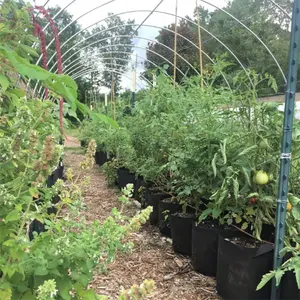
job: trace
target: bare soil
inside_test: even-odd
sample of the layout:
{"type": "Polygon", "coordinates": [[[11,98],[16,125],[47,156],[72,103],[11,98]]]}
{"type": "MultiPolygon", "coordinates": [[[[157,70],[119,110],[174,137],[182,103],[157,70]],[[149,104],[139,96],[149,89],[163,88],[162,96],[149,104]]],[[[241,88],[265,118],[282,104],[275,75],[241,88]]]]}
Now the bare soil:
{"type": "MultiPolygon", "coordinates": [[[[213,278],[207,277],[193,271],[189,258],[175,254],[172,249],[171,240],[161,236],[157,228],[150,225],[145,225],[139,232],[132,235],[130,239],[136,245],[130,254],[118,254],[116,261],[109,266],[109,272],[106,274],[96,274],[91,286],[95,290],[100,294],[109,296],[111,300],[116,298],[122,288],[128,289],[134,284],[139,284],[146,279],[153,279],[156,284],[156,290],[146,299],[165,300],[212,300],[221,299],[216,295],[215,282],[213,278]]],[[[103,222],[110,214],[113,207],[120,207],[118,199],[118,191],[107,187],[106,180],[99,167],[95,165],[88,175],[90,176],[90,186],[84,190],[84,200],[87,207],[85,214],[87,220],[93,220],[97,219],[103,222]]],[[[79,164],[84,156],[76,151],[72,151],[71,147],[80,147],[79,141],[73,137],[68,137],[66,144],[67,149],[65,157],[65,163],[66,167],[71,167],[75,170],[79,168],[79,164]]],[[[130,216],[134,215],[138,209],[136,205],[132,205],[126,209],[125,213],[130,216]]]]}

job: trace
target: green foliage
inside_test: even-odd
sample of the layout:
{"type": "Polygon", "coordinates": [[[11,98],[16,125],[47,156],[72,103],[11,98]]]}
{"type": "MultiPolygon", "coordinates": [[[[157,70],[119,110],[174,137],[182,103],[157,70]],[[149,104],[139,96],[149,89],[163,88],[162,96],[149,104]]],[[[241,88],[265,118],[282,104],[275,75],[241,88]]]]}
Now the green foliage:
{"type": "Polygon", "coordinates": [[[281,251],[281,255],[283,256],[287,254],[288,254],[290,258],[288,259],[276,270],[271,271],[263,276],[261,281],[257,287],[257,291],[258,290],[264,287],[269,281],[275,277],[276,281],[276,286],[279,286],[282,278],[286,273],[287,272],[292,272],[295,274],[296,282],[299,290],[300,288],[300,250],[299,235],[298,238],[297,236],[298,242],[296,246],[292,246],[290,245],[286,247],[281,251]]]}
{"type": "MultiPolygon", "coordinates": [[[[212,35],[216,36],[224,44],[236,55],[245,68],[251,68],[258,74],[270,73],[278,83],[280,92],[284,93],[284,81],[283,76],[275,61],[269,52],[261,42],[256,37],[229,15],[222,10],[216,9],[211,12],[200,6],[199,9],[200,25],[209,30],[209,34],[206,30],[201,30],[202,48],[213,60],[221,56],[226,62],[230,64],[226,77],[230,84],[234,81],[236,74],[241,70],[241,66],[234,56],[216,39],[212,35]]],[[[289,30],[290,18],[274,6],[270,1],[262,0],[234,0],[227,3],[223,9],[240,21],[259,37],[269,49],[275,57],[282,69],[284,74],[287,74],[288,51],[290,34],[289,30]]],[[[148,47],[147,58],[155,63],[161,68],[166,64],[166,60],[173,61],[173,52],[158,43],[150,43],[148,47]],[[155,51],[166,59],[164,59],[150,51],[155,51]]],[[[182,56],[199,71],[199,53],[198,49],[182,37],[178,36],[177,47],[177,53],[182,56]]],[[[189,39],[194,45],[198,45],[197,24],[197,15],[195,9],[194,18],[188,17],[188,19],[193,20],[196,24],[193,24],[187,21],[180,21],[177,28],[178,33],[189,39]]],[[[167,28],[160,31],[157,40],[172,49],[174,48],[174,33],[167,30],[174,30],[174,24],[170,24],[167,28]]],[[[185,62],[178,56],[177,61],[178,68],[189,77],[195,75],[195,71],[185,62]]],[[[273,90],[264,81],[257,93],[261,96],[273,94],[273,90]]],[[[291,12],[293,1],[276,0],[276,2],[288,12],[291,12]]],[[[204,73],[210,73],[211,71],[209,66],[212,62],[203,54],[204,73]]],[[[146,63],[147,70],[144,75],[148,76],[154,71],[153,67],[150,63],[146,63]]],[[[220,77],[214,84],[216,86],[221,85],[225,86],[224,78],[220,77]]],[[[169,66],[166,71],[171,77],[173,74],[173,67],[169,66]]],[[[183,75],[177,72],[177,82],[182,82],[183,75]]]]}
{"type": "MultiPolygon", "coordinates": [[[[43,300],[56,299],[61,300],[78,299],[100,299],[98,295],[87,287],[93,278],[93,270],[106,271],[106,267],[114,259],[116,252],[129,250],[133,244],[123,242],[124,238],[144,224],[151,213],[151,209],[144,210],[132,218],[124,218],[115,208],[110,216],[101,225],[98,220],[89,224],[80,213],[83,208],[81,187],[88,183],[88,178],[83,176],[93,165],[96,148],[95,140],[90,142],[85,156],[80,165],[80,172],[73,174],[72,170],[66,170],[67,181],[58,180],[54,186],[47,188],[46,179],[57,168],[59,160],[63,154],[63,146],[58,143],[61,137],[57,115],[58,103],[27,98],[25,90],[28,80],[39,79],[52,95],[65,98],[68,102],[68,109],[74,112],[77,106],[95,120],[117,127],[116,123],[103,115],[91,112],[76,99],[76,85],[69,76],[52,74],[31,63],[31,56],[34,52],[27,44],[33,41],[29,14],[23,2],[5,1],[0,7],[1,25],[0,67],[3,72],[0,78],[0,197],[0,298],[4,300],[20,299],[43,300]],[[47,230],[39,234],[33,231],[34,239],[29,239],[30,224],[37,219],[47,230]],[[60,200],[56,203],[52,202],[55,195],[60,200]]],[[[125,196],[130,196],[126,191],[125,196]]]]}
{"type": "Polygon", "coordinates": [[[113,158],[113,159],[107,162],[103,165],[103,172],[107,180],[108,186],[112,187],[114,186],[117,179],[117,170],[119,166],[118,162],[117,160],[113,158]]]}
{"type": "MultiPolygon", "coordinates": [[[[283,113],[278,110],[278,103],[257,102],[257,90],[252,88],[248,81],[248,75],[258,89],[263,82],[276,89],[273,78],[267,73],[264,77],[248,70],[247,75],[240,73],[234,78],[235,90],[214,87],[213,83],[224,71],[224,62],[218,61],[211,76],[204,77],[209,86],[203,89],[199,86],[199,78],[191,78],[182,86],[172,87],[172,82],[162,75],[157,78],[157,87],[149,91],[145,98],[139,101],[131,111],[131,115],[118,115],[119,129],[107,128],[93,122],[86,122],[82,130],[91,138],[96,138],[102,149],[114,155],[116,159],[107,163],[103,170],[113,185],[115,179],[117,168],[125,167],[141,176],[146,180],[152,182],[162,190],[177,195],[181,204],[193,206],[200,211],[199,221],[209,218],[218,219],[221,224],[236,225],[252,234],[259,240],[263,224],[274,224],[277,192],[277,176],[279,172],[278,155],[281,139],[283,113]],[[269,182],[263,186],[258,184],[252,179],[260,169],[268,174],[269,182]],[[203,210],[203,198],[207,208],[203,210]]],[[[298,180],[299,160],[295,159],[291,170],[290,191],[294,195],[298,193],[299,185],[298,180]]],[[[300,122],[295,122],[293,142],[293,156],[298,157],[300,146],[298,134],[300,122]]],[[[293,214],[298,217],[296,208],[293,214]]]]}
{"type": "MultiPolygon", "coordinates": [[[[79,47],[74,47],[71,51],[70,48],[84,39],[84,34],[80,33],[81,27],[76,20],[73,20],[73,16],[66,10],[61,11],[61,7],[57,6],[47,8],[48,13],[53,19],[53,16],[57,15],[55,19],[55,25],[58,30],[58,32],[62,31],[59,37],[59,39],[62,46],[67,40],[69,42],[63,46],[62,51],[64,55],[63,59],[68,66],[71,62],[70,57],[74,61],[80,57],[79,51],[76,55],[75,53],[78,51],[79,47]],[[74,34],[75,36],[70,40],[69,40],[74,34]]],[[[53,56],[55,57],[49,63],[49,70],[56,63],[55,54],[56,54],[55,43],[54,41],[49,47],[47,51],[49,60],[53,56]]],[[[45,35],[46,43],[48,44],[54,39],[54,35],[51,26],[47,26],[46,30],[44,31],[45,35]]],[[[36,19],[36,21],[43,29],[48,23],[47,19],[42,16],[40,13],[36,19]]],[[[56,71],[57,66],[52,71],[56,71]]],[[[76,71],[80,71],[79,67],[76,71]]]]}
{"type": "Polygon", "coordinates": [[[133,26],[135,20],[122,20],[120,17],[110,13],[105,21],[105,25],[95,27],[91,32],[87,34],[86,40],[87,46],[86,50],[87,54],[91,56],[90,61],[86,62],[93,66],[97,65],[98,58],[100,58],[100,62],[108,68],[116,71],[116,73],[109,70],[105,70],[101,73],[96,71],[91,73],[91,80],[93,84],[101,85],[111,89],[112,80],[114,80],[114,91],[115,95],[119,91],[122,77],[121,73],[126,70],[130,60],[133,46],[132,42],[133,36],[135,30],[133,26]]]}

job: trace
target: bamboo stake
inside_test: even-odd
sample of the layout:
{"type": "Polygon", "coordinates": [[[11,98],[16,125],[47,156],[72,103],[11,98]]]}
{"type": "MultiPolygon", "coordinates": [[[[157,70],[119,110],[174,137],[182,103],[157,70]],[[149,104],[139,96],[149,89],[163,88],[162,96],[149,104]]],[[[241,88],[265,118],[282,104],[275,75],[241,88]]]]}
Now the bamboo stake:
{"type": "Polygon", "coordinates": [[[107,105],[107,95],[105,92],[105,111],[107,116],[108,109],[106,108],[108,108],[107,105]]]}
{"type": "Polygon", "coordinates": [[[137,62],[137,55],[136,53],[135,63],[133,67],[133,79],[132,94],[132,99],[131,106],[134,107],[135,105],[135,101],[136,85],[136,78],[137,62]]]}
{"type": "Polygon", "coordinates": [[[176,74],[177,58],[177,21],[178,5],[178,0],[176,0],[175,15],[175,28],[174,32],[175,30],[174,43],[174,86],[176,86],[176,74]]]}
{"type": "Polygon", "coordinates": [[[198,36],[199,48],[199,54],[200,66],[201,84],[201,88],[203,88],[203,65],[202,48],[201,35],[200,20],[198,4],[198,1],[196,0],[196,4],[197,18],[198,36]]]}
{"type": "Polygon", "coordinates": [[[114,115],[114,120],[116,120],[116,104],[114,94],[114,80],[112,80],[112,100],[114,115]]]}

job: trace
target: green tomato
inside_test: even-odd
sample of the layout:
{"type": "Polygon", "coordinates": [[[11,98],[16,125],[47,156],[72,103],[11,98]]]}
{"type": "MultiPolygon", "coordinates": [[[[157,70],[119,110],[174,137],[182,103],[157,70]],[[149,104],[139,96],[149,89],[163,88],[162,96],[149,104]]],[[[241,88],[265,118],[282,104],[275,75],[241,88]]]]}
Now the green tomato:
{"type": "Polygon", "coordinates": [[[265,141],[264,139],[260,141],[259,146],[260,149],[264,150],[268,148],[268,144],[266,139],[265,141]]]}
{"type": "Polygon", "coordinates": [[[269,177],[269,181],[273,181],[274,177],[272,173],[271,173],[267,176],[269,177]]]}
{"type": "Polygon", "coordinates": [[[269,179],[269,178],[266,172],[262,170],[261,170],[257,172],[255,176],[255,181],[256,179],[257,184],[262,185],[264,185],[268,183],[269,179]]]}

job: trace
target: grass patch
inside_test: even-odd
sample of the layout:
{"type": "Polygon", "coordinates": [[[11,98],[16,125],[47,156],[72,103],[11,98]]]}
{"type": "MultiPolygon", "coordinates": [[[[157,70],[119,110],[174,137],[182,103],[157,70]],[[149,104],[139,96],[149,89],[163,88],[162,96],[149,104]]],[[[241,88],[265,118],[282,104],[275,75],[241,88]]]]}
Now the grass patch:
{"type": "Polygon", "coordinates": [[[67,136],[77,137],[78,138],[80,134],[79,132],[79,128],[69,128],[65,130],[67,131],[66,132],[67,136]]]}
{"type": "Polygon", "coordinates": [[[86,151],[85,148],[79,147],[66,147],[64,148],[66,152],[69,152],[73,154],[85,154],[86,151]]]}

